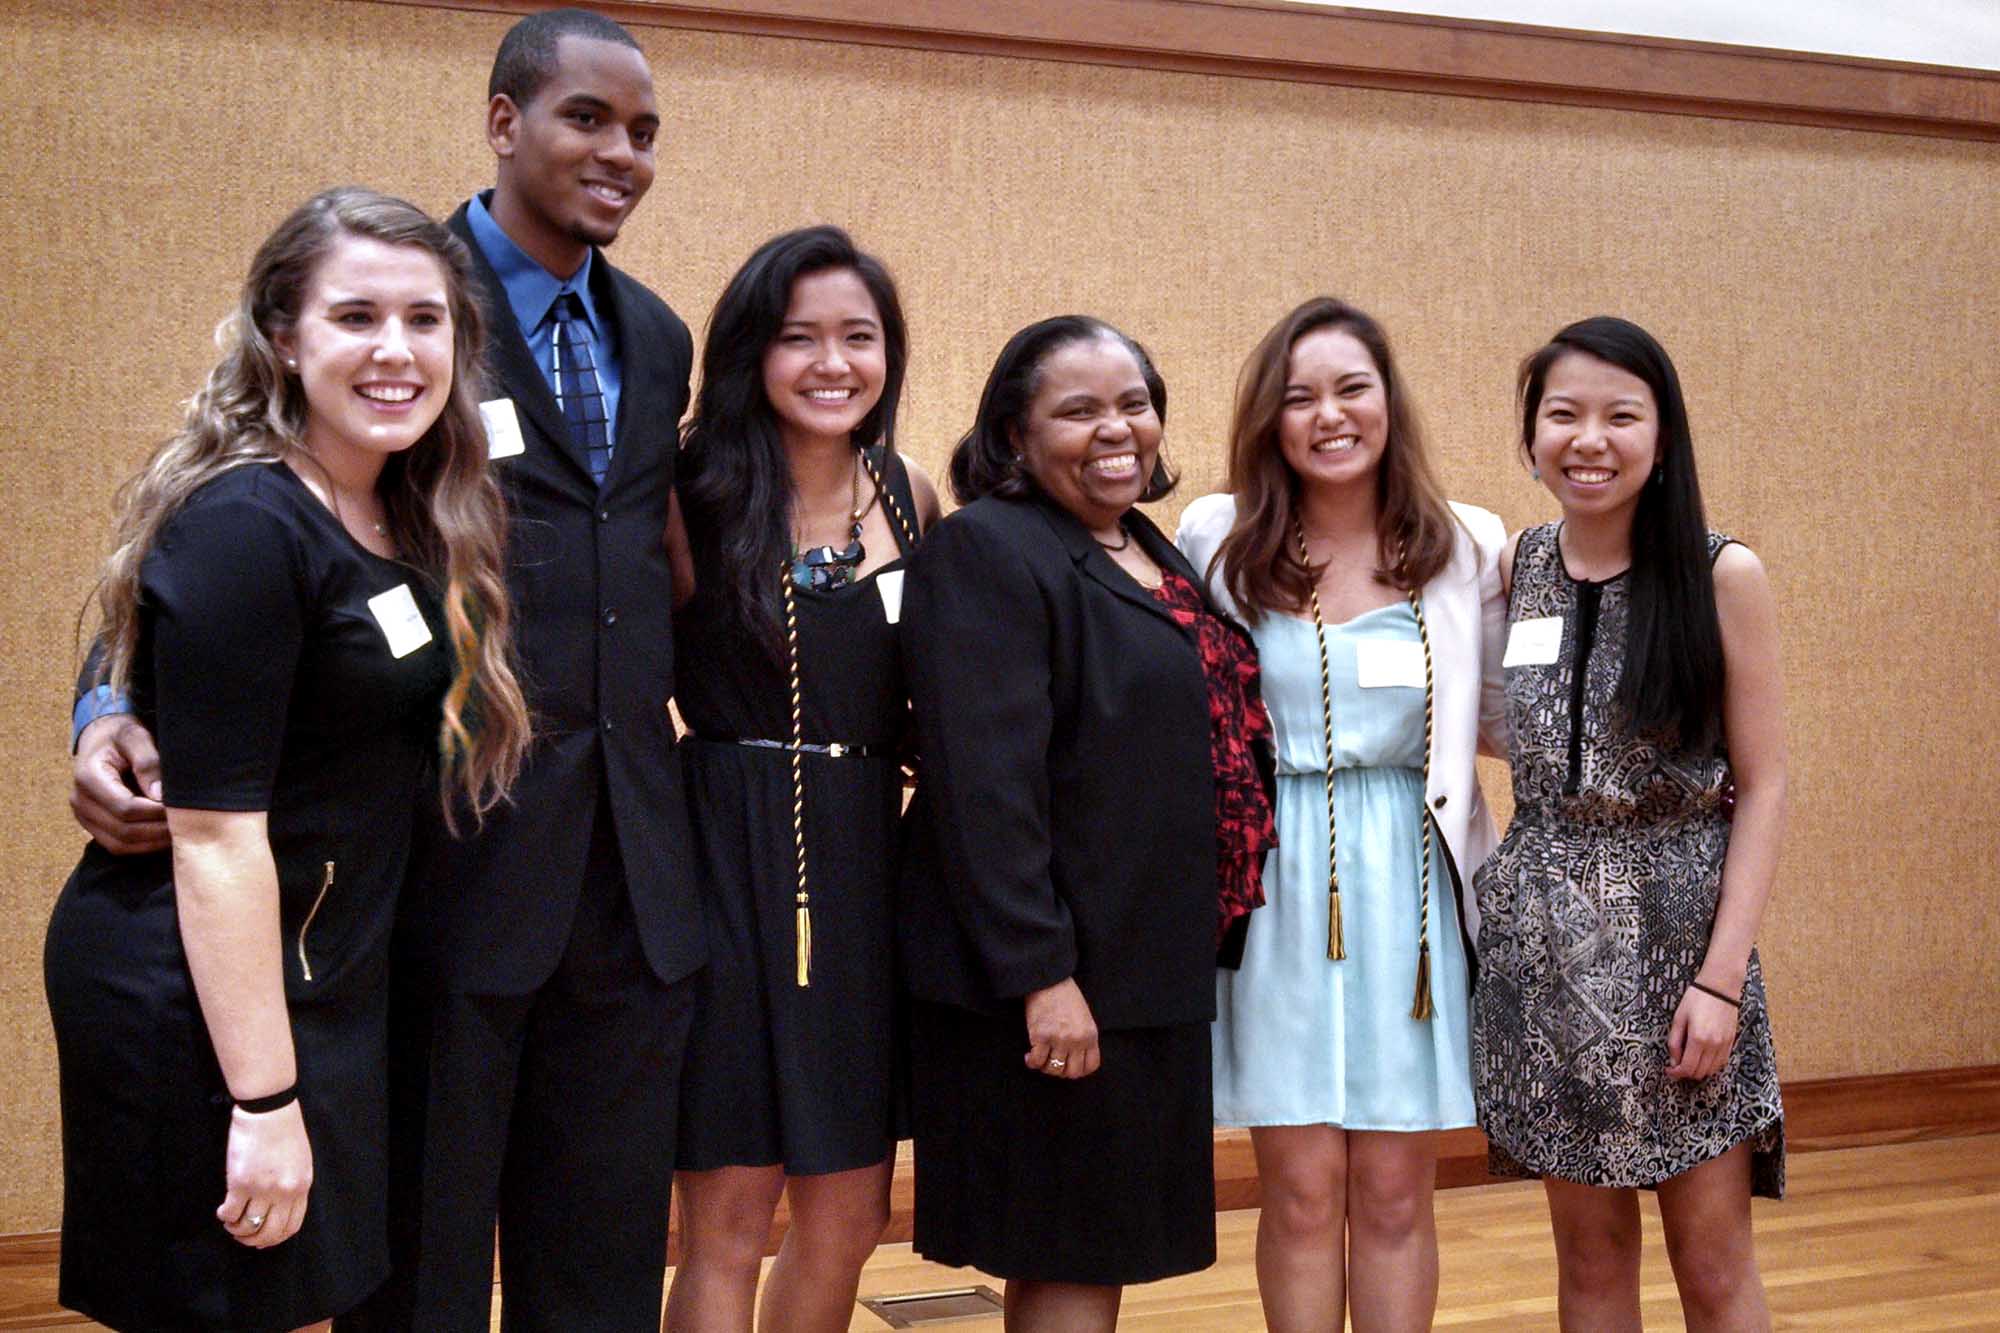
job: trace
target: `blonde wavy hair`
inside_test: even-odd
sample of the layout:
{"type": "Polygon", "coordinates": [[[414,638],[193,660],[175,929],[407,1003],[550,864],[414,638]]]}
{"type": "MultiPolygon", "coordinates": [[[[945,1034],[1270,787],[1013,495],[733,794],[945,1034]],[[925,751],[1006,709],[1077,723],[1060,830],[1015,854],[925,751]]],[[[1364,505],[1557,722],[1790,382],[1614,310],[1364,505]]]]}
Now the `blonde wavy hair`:
{"type": "Polygon", "coordinates": [[[102,654],[98,677],[128,691],[139,640],[141,567],[166,523],[196,490],[225,472],[245,466],[277,464],[303,445],[308,406],[298,375],[287,372],[275,341],[294,331],[312,277],[341,238],[351,236],[420,249],[436,258],[444,275],[453,333],[453,372],[450,398],[436,421],[414,447],[389,456],[377,484],[401,559],[441,584],[455,673],[445,696],[439,733],[441,793],[448,825],[461,798],[478,819],[503,799],[517,777],[532,736],[527,706],[513,663],[511,609],[504,578],[505,500],[488,471],[487,444],[477,407],[484,328],[465,247],[448,229],[405,201],[353,186],[316,194],[278,226],[254,257],[237,309],[216,330],[221,359],[187,405],[184,423],[117,492],[113,545],[97,594],[102,654]]]}

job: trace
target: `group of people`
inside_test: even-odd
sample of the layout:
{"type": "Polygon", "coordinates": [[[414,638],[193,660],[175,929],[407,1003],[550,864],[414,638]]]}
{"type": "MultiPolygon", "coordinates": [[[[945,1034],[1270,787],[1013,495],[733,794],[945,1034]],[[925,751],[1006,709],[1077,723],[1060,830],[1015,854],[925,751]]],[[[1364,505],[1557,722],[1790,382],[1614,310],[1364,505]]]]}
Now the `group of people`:
{"type": "Polygon", "coordinates": [[[954,514],[895,443],[909,339],[892,275],[832,226],[773,237],[731,279],[708,322],[691,404],[692,338],[671,310],[602,255],[652,180],[659,119],[639,46],[609,19],[573,9],[524,18],[498,50],[485,120],[498,180],[441,225],[403,201],[348,187],[310,199],[263,244],[184,426],[122,491],[97,645],[80,690],[74,810],[94,839],[55,906],[45,959],[65,1126],[61,1301],[117,1329],[485,1329],[497,1222],[506,1328],[640,1330],[660,1323],[670,1192],[679,1190],[681,1255],[663,1315],[668,1330],[845,1329],[864,1262],[885,1228],[895,1143],[915,1140],[917,1251],[1005,1278],[1009,1328],[1111,1329],[1123,1289],[1214,1261],[1213,1125],[1251,1126],[1263,1195],[1256,1270],[1270,1328],[1424,1328],[1437,1304],[1436,1131],[1484,1125],[1495,1171],[1546,1181],[1566,1328],[1638,1326],[1638,1188],[1656,1188],[1691,1327],[1768,1325],[1750,1242],[1750,1196],[1783,1191],[1782,1114],[1754,940],[1775,869],[1785,789],[1774,610],[1758,559],[1706,526],[1680,383],[1655,339],[1612,317],[1570,324],[1522,366],[1520,452],[1563,516],[1509,538],[1493,514],[1445,501],[1386,334],[1365,312],[1321,297],[1279,320],[1245,362],[1230,432],[1228,492],[1191,502],[1172,540],[1136,507],[1169,494],[1165,383],[1139,341],[1089,316],[1042,319],[1006,342],[949,465],[954,514]],[[1498,845],[1473,769],[1480,751],[1511,762],[1517,813],[1498,845]],[[780,1196],[791,1220],[759,1299],[759,1265],[780,1196]]]}

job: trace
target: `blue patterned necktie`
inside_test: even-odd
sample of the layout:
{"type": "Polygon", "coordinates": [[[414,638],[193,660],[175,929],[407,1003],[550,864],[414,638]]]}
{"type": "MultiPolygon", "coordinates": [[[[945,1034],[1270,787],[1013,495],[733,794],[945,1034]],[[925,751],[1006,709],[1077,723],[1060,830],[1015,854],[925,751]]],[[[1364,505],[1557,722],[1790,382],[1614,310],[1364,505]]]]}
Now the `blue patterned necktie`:
{"type": "Polygon", "coordinates": [[[560,293],[551,311],[554,321],[553,364],[556,393],[576,445],[583,450],[592,478],[601,485],[608,469],[612,452],[606,408],[596,372],[590,326],[585,322],[580,300],[573,291],[560,293]]]}

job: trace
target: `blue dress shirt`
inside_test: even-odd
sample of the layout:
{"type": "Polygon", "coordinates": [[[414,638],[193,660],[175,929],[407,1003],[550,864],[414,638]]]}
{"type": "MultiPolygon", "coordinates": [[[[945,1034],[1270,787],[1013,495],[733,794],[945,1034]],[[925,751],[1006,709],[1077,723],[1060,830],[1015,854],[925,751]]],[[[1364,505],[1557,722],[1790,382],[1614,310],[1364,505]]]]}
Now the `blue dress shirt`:
{"type": "Polygon", "coordinates": [[[518,247],[492,217],[486,202],[491,191],[472,197],[467,208],[467,222],[477,244],[497,276],[534,361],[554,394],[558,392],[553,368],[554,321],[550,314],[557,297],[567,291],[577,294],[592,335],[595,370],[605,404],[608,437],[615,450],[622,366],[614,328],[597,311],[588,282],[595,251],[587,252],[583,265],[567,278],[557,277],[518,247]]]}

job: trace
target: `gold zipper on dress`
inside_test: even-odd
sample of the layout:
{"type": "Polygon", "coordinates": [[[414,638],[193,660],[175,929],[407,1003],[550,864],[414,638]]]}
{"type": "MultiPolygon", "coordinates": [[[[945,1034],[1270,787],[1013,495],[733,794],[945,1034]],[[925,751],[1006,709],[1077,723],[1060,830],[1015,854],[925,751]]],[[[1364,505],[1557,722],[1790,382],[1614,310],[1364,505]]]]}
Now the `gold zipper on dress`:
{"type": "Polygon", "coordinates": [[[306,950],[307,935],[314,920],[334,883],[336,864],[332,859],[324,863],[323,879],[318,893],[299,930],[297,945],[297,952],[304,980],[311,981],[313,976],[306,950]]]}

